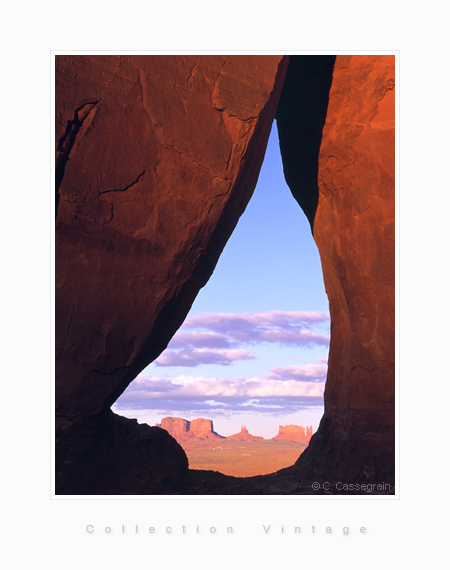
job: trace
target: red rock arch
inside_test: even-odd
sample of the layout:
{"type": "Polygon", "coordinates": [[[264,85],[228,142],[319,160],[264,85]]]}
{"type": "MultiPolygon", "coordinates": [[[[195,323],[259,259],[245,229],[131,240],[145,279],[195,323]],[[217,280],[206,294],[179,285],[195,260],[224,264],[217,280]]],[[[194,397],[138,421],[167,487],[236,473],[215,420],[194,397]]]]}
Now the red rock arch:
{"type": "Polygon", "coordinates": [[[332,336],[324,420],[298,464],[278,476],[278,485],[250,480],[233,481],[223,475],[208,480],[204,474],[189,471],[183,450],[162,429],[146,428],[110,412],[110,406],[139,372],[161,353],[186,316],[199,289],[205,284],[254,189],[289,63],[287,56],[56,56],[56,164],[57,168],[56,269],[56,493],[233,493],[310,492],[310,477],[346,475],[354,480],[393,480],[394,314],[394,175],[393,56],[337,56],[319,158],[319,197],[314,219],[314,235],[321,255],[332,320],[332,336]]]}

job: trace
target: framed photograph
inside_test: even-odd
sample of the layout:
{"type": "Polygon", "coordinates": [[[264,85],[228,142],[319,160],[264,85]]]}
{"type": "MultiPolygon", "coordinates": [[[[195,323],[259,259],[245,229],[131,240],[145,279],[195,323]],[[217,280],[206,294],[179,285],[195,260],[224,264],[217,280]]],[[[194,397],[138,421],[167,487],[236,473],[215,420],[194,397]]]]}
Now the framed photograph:
{"type": "MultiPolygon", "coordinates": [[[[289,20],[279,9],[270,26],[284,29],[275,42],[253,42],[248,27],[258,28],[249,8],[220,7],[200,35],[192,24],[192,6],[171,6],[169,19],[132,12],[131,6],[114,15],[93,4],[89,13],[80,10],[80,29],[65,6],[43,26],[26,24],[29,36],[5,74],[15,93],[14,113],[7,107],[8,135],[8,188],[17,188],[14,208],[6,203],[7,252],[12,240],[24,250],[14,254],[14,280],[5,280],[9,308],[6,382],[17,377],[17,363],[33,363],[32,373],[4,394],[9,416],[4,433],[5,457],[13,458],[6,474],[5,555],[24,569],[41,557],[48,568],[201,567],[259,566],[370,567],[416,561],[438,566],[443,544],[440,524],[427,524],[430,506],[438,502],[439,489],[423,475],[429,465],[418,457],[426,451],[436,459],[437,471],[445,469],[429,431],[412,429],[418,420],[440,432],[444,395],[430,405],[423,383],[441,372],[430,363],[431,336],[440,355],[442,335],[427,335],[419,348],[415,308],[425,305],[424,291],[433,282],[433,298],[443,298],[444,265],[426,239],[445,227],[444,206],[435,208],[431,229],[424,215],[425,189],[443,186],[430,154],[445,147],[422,130],[439,124],[438,105],[426,105],[427,121],[417,120],[424,101],[417,77],[433,78],[435,93],[444,93],[442,63],[423,52],[381,13],[371,15],[371,30],[355,15],[329,19],[316,43],[311,17],[289,20]],[[32,113],[51,148],[36,143],[23,161],[24,117],[32,113]],[[23,324],[18,327],[17,306],[23,315],[31,314],[29,350],[23,350],[23,324]],[[231,36],[243,38],[241,45],[229,50],[231,36]],[[47,250],[50,270],[40,257],[47,250]],[[27,452],[18,453],[19,437],[27,452]],[[400,274],[400,228],[403,254],[400,274]],[[18,387],[27,398],[17,399],[18,387]]],[[[443,43],[436,32],[432,49],[443,43]]],[[[430,311],[434,327],[440,311],[430,311]]]]}
{"type": "Polygon", "coordinates": [[[55,495],[69,495],[220,495],[395,496],[395,58],[395,54],[210,55],[55,54],[55,298],[56,363],[55,376],[55,495]]]}

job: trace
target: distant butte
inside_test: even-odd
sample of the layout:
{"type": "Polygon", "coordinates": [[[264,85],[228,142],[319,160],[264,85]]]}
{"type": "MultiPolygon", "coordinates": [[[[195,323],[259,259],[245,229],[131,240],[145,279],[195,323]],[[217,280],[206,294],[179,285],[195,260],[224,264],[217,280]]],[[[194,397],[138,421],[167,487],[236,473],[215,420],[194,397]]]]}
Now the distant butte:
{"type": "MultiPolygon", "coordinates": [[[[205,440],[215,440],[219,439],[249,441],[263,441],[263,437],[250,434],[245,425],[241,426],[241,432],[228,436],[223,436],[214,431],[213,421],[211,420],[200,418],[190,421],[177,417],[164,417],[160,424],[155,425],[165,430],[180,443],[194,439],[205,440]]],[[[279,433],[271,440],[287,440],[308,443],[312,435],[312,426],[306,427],[291,424],[286,426],[279,426],[279,433]]]]}
{"type": "Polygon", "coordinates": [[[226,439],[231,440],[243,440],[247,441],[252,440],[261,440],[265,439],[260,436],[255,436],[250,434],[247,429],[245,425],[243,425],[240,432],[227,437],[226,439]]]}
{"type": "Polygon", "coordinates": [[[157,424],[157,427],[160,427],[166,431],[179,442],[181,442],[195,438],[210,440],[225,439],[214,431],[212,420],[200,418],[190,421],[177,417],[166,417],[162,419],[161,424],[157,424]]]}
{"type": "Polygon", "coordinates": [[[303,442],[309,442],[312,436],[312,426],[305,427],[291,424],[292,425],[279,426],[279,433],[272,439],[278,439],[294,441],[303,442]]]}

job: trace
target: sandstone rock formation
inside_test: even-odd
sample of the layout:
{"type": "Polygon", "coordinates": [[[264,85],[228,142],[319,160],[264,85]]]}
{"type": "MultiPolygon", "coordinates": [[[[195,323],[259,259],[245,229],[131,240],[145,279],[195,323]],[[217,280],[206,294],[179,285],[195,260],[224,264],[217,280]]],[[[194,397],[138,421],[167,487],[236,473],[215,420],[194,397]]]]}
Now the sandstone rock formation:
{"type": "Polygon", "coordinates": [[[272,439],[277,439],[294,441],[303,442],[307,442],[311,439],[312,433],[312,426],[305,427],[291,424],[284,426],[279,425],[279,431],[277,435],[272,439]]]}
{"type": "MultiPolygon", "coordinates": [[[[388,481],[394,485],[395,318],[395,137],[394,56],[340,56],[336,61],[328,111],[319,158],[319,203],[314,225],[314,236],[321,254],[325,285],[329,299],[332,327],[330,352],[328,361],[329,373],[324,397],[326,411],[319,437],[333,449],[336,477],[344,473],[349,476],[388,481]]],[[[322,459],[322,473],[331,468],[329,452],[322,459]]],[[[317,442],[315,449],[325,446],[317,442]]]]}
{"type": "Polygon", "coordinates": [[[66,56],[56,57],[56,378],[56,493],[309,493],[311,479],[394,482],[394,56],[292,56],[284,87],[288,56],[66,56]],[[202,472],[189,472],[184,451],[163,429],[143,427],[110,413],[110,406],[139,372],[162,352],[183,321],[199,289],[205,285],[224,246],[252,194],[276,111],[285,175],[293,193],[309,219],[320,252],[331,313],[331,340],[324,418],[296,465],[272,478],[242,481],[202,472]]]}
{"type": "Polygon", "coordinates": [[[185,317],[197,293],[210,276],[222,250],[252,194],[262,162],[287,62],[285,58],[272,56],[56,56],[56,117],[57,165],[65,165],[59,182],[56,230],[56,411],[65,415],[97,413],[111,406],[133,378],[162,352],[185,317]]]}
{"type": "MultiPolygon", "coordinates": [[[[181,444],[191,439],[211,440],[224,439],[228,440],[257,441],[264,440],[264,437],[251,435],[245,425],[241,426],[240,432],[226,437],[215,432],[212,420],[200,418],[190,421],[177,417],[166,417],[156,426],[165,430],[181,444]]],[[[291,424],[286,426],[279,426],[279,432],[272,440],[285,440],[302,442],[304,443],[310,441],[312,434],[312,426],[305,427],[291,424]]]]}
{"type": "MultiPolygon", "coordinates": [[[[395,141],[394,100],[394,56],[336,56],[317,165],[318,176],[316,210],[311,210],[312,198],[306,204],[321,258],[331,317],[331,341],[324,401],[325,413],[318,430],[297,463],[301,477],[325,477],[339,479],[387,481],[394,486],[395,310],[395,236],[394,145],[395,141]]],[[[293,104],[279,114],[278,128],[284,147],[293,146],[298,149],[305,145],[303,124],[308,121],[304,109],[295,120],[286,116],[295,111],[293,104]]],[[[315,192],[310,182],[311,165],[306,165],[301,173],[286,161],[289,183],[298,200],[302,204],[302,175],[307,177],[306,191],[309,196],[315,192]]],[[[322,65],[317,72],[316,85],[326,83],[327,65],[322,65]]],[[[316,124],[319,128],[324,117],[314,100],[316,124]]],[[[301,88],[297,99],[308,106],[308,97],[301,88]]],[[[295,99],[295,93],[291,93],[287,103],[295,99]]],[[[315,126],[308,125],[311,134],[315,126]]]]}
{"type": "Polygon", "coordinates": [[[211,440],[224,439],[220,435],[215,432],[214,429],[212,420],[198,418],[191,421],[176,417],[164,417],[159,425],[159,426],[166,431],[179,442],[182,442],[192,438],[211,440]]]}
{"type": "Polygon", "coordinates": [[[190,423],[190,430],[194,437],[202,439],[211,439],[215,440],[224,438],[215,432],[214,429],[212,420],[205,419],[201,418],[194,419],[190,423]]]}
{"type": "Polygon", "coordinates": [[[255,436],[250,434],[247,429],[245,425],[243,425],[240,432],[236,434],[230,435],[232,436],[227,436],[226,440],[240,440],[244,441],[255,440],[255,441],[259,440],[263,440],[264,438],[260,436],[255,436]]]}
{"type": "Polygon", "coordinates": [[[173,437],[178,441],[189,437],[189,422],[184,419],[176,417],[167,417],[162,419],[161,424],[157,424],[157,427],[160,427],[169,433],[173,437]]]}
{"type": "MultiPolygon", "coordinates": [[[[56,459],[57,481],[74,481],[72,492],[76,492],[77,471],[83,467],[62,453],[68,437],[73,447],[83,424],[93,432],[103,424],[103,416],[136,375],[165,349],[170,339],[183,322],[198,291],[208,280],[223,248],[253,192],[260,169],[289,59],[282,56],[86,56],[56,55],[55,83],[56,103],[56,327],[56,459]]],[[[96,440],[84,435],[78,441],[83,449],[83,438],[93,445],[96,440]]],[[[57,486],[57,492],[70,492],[70,486],[57,486]]],[[[186,457],[180,448],[180,465],[186,465],[186,457]]]]}

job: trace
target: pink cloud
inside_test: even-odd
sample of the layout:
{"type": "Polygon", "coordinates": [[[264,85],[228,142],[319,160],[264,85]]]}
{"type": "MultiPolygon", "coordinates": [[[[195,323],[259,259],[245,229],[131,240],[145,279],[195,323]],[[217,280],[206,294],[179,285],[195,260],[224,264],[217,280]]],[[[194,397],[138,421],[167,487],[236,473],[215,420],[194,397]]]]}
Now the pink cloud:
{"type": "Polygon", "coordinates": [[[222,334],[211,332],[187,332],[180,329],[169,343],[170,348],[183,348],[192,347],[215,348],[230,348],[233,344],[231,340],[222,334]]]}
{"type": "Polygon", "coordinates": [[[308,330],[298,329],[287,329],[275,328],[270,330],[264,330],[260,332],[258,338],[259,342],[263,342],[278,343],[286,345],[294,345],[299,344],[306,345],[310,344],[325,345],[329,344],[329,335],[322,335],[308,330]]]}
{"type": "Polygon", "coordinates": [[[229,365],[235,361],[240,360],[247,360],[255,358],[251,351],[239,349],[233,350],[217,350],[200,348],[191,350],[187,349],[183,349],[177,351],[169,349],[165,350],[155,362],[156,366],[179,366],[194,367],[203,364],[210,364],[229,365]]]}
{"type": "Polygon", "coordinates": [[[271,343],[293,346],[329,345],[329,335],[311,330],[315,326],[329,323],[329,314],[315,311],[281,311],[275,310],[261,313],[201,313],[187,318],[179,332],[175,335],[170,344],[170,348],[183,347],[189,347],[230,348],[240,344],[271,343]],[[205,329],[209,332],[191,331],[185,329],[205,329]]]}
{"type": "Polygon", "coordinates": [[[187,328],[205,328],[216,331],[233,331],[242,327],[274,326],[285,327],[290,324],[297,324],[310,325],[329,321],[330,317],[328,313],[313,311],[286,311],[272,310],[272,311],[256,313],[249,312],[243,313],[201,313],[188,317],[185,321],[183,326],[187,328]]]}
{"type": "Polygon", "coordinates": [[[290,382],[290,381],[299,382],[324,382],[326,378],[328,368],[326,364],[308,364],[304,365],[292,365],[284,367],[272,368],[267,375],[267,378],[290,382]]]}

